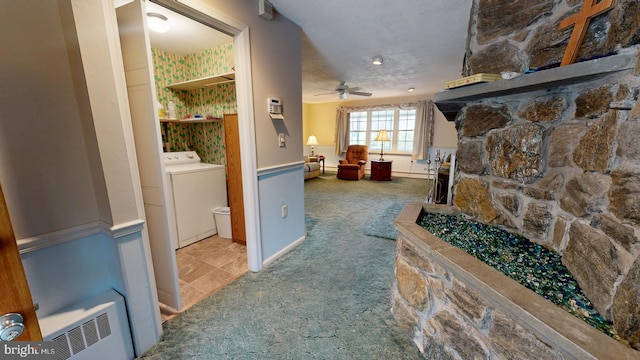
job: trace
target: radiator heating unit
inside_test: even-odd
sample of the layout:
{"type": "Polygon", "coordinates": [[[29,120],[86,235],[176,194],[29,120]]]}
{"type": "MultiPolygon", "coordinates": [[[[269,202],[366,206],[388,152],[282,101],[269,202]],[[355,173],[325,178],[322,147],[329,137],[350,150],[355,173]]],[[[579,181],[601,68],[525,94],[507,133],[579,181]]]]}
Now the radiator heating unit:
{"type": "Polygon", "coordinates": [[[58,312],[39,319],[41,329],[44,340],[56,342],[56,353],[61,360],[70,359],[74,360],[89,359],[134,359],[134,354],[124,298],[114,290],[109,290],[92,298],[68,307],[58,312]]]}

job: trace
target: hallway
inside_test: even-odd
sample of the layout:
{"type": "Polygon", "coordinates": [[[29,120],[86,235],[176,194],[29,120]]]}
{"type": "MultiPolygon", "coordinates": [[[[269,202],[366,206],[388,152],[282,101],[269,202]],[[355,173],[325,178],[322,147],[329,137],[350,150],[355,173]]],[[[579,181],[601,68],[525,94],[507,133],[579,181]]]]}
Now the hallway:
{"type": "Polygon", "coordinates": [[[319,359],[420,359],[421,354],[411,339],[397,324],[390,311],[391,304],[390,289],[393,283],[395,240],[365,235],[375,222],[392,223],[396,216],[382,217],[388,208],[410,201],[423,201],[427,191],[427,182],[422,179],[394,178],[389,182],[340,180],[330,173],[305,182],[306,238],[300,245],[258,273],[247,272],[234,281],[164,324],[162,341],[141,357],[147,359],[319,359]]]}

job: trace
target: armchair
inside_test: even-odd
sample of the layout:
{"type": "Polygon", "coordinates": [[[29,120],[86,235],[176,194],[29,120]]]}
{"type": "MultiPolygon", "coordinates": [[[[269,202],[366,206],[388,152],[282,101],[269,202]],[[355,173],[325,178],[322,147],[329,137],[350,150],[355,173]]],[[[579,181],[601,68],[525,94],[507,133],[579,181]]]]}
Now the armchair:
{"type": "Polygon", "coordinates": [[[317,157],[310,157],[306,155],[303,158],[305,162],[304,169],[304,178],[305,180],[317,177],[320,175],[320,165],[317,157]]]}
{"type": "Polygon", "coordinates": [[[358,180],[364,178],[366,164],[368,160],[368,145],[350,145],[347,149],[345,159],[343,160],[339,160],[337,178],[341,179],[358,180]]]}

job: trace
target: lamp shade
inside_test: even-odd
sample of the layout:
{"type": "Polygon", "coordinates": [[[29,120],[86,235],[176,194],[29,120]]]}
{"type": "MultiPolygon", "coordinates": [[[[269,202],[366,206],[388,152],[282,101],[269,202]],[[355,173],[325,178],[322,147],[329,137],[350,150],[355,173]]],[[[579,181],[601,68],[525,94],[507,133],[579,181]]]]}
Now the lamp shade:
{"type": "Polygon", "coordinates": [[[310,135],[306,143],[306,145],[318,145],[318,142],[315,136],[314,135],[310,135]]]}
{"type": "Polygon", "coordinates": [[[384,129],[379,131],[374,141],[390,141],[390,139],[386,130],[385,131],[384,129]]]}

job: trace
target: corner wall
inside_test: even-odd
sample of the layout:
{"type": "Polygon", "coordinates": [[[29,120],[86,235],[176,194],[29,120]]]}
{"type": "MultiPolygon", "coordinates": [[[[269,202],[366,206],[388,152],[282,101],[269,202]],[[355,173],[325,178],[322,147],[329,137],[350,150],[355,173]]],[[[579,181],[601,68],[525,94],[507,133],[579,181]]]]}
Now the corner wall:
{"type": "Polygon", "coordinates": [[[253,79],[253,94],[256,168],[254,170],[257,183],[257,200],[255,204],[245,204],[245,208],[249,206],[259,206],[261,245],[261,249],[273,249],[267,253],[282,254],[281,250],[287,249],[305,236],[304,218],[291,215],[287,218],[270,214],[281,214],[281,203],[269,200],[273,198],[288,199],[288,214],[304,214],[302,159],[302,87],[301,28],[275,11],[274,18],[270,20],[263,19],[258,14],[257,3],[253,0],[204,0],[199,1],[249,26],[250,35],[251,67],[253,79]],[[268,114],[268,98],[278,98],[282,101],[284,120],[272,120],[268,114]],[[299,167],[299,177],[290,177],[291,167],[299,167]],[[279,147],[278,137],[281,133],[285,135],[285,147],[279,147]],[[278,232],[283,228],[288,230],[284,232],[278,232]],[[269,172],[269,177],[261,176],[269,172]]]}
{"type": "Polygon", "coordinates": [[[29,6],[6,6],[4,10],[8,18],[0,25],[3,32],[17,34],[3,40],[3,50],[0,60],[6,69],[12,69],[3,76],[0,104],[3,114],[0,120],[0,177],[16,238],[21,239],[99,220],[109,221],[109,214],[101,211],[97,196],[106,197],[104,188],[99,188],[99,177],[94,179],[92,165],[98,150],[94,139],[85,140],[84,118],[92,116],[87,111],[87,92],[78,86],[76,73],[78,62],[74,62],[67,50],[65,35],[58,16],[51,17],[46,13],[58,14],[59,10],[56,2],[41,3],[36,1],[31,6],[48,11],[28,10],[29,6]],[[33,25],[23,19],[29,16],[33,19],[33,25]]]}
{"type": "Polygon", "coordinates": [[[115,12],[108,2],[74,2],[62,0],[43,2],[37,1],[3,2],[1,7],[8,20],[0,24],[15,36],[6,39],[2,63],[12,69],[3,80],[3,116],[0,122],[1,147],[0,176],[34,300],[40,304],[39,318],[57,311],[60,307],[85,300],[103,289],[116,288],[126,299],[134,344],[138,355],[157,341],[161,332],[154,280],[145,261],[145,238],[140,186],[135,161],[131,159],[132,137],[126,122],[126,95],[116,85],[124,71],[113,63],[120,59],[115,12]]]}

